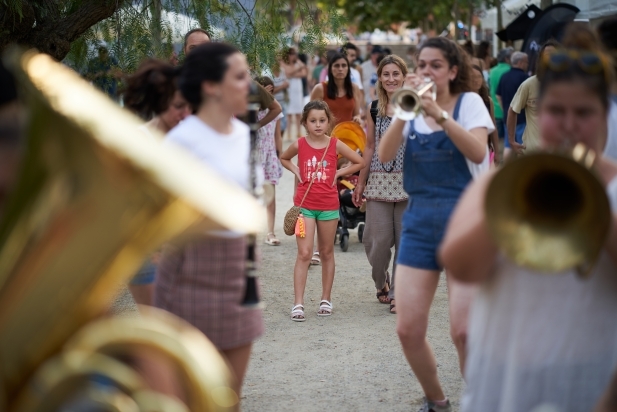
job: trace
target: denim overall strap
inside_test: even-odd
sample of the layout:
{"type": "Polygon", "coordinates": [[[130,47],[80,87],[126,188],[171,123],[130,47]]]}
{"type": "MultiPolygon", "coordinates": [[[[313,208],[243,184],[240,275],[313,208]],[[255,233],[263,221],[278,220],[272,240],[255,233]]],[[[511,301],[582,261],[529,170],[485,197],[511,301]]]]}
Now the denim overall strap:
{"type": "MultiPolygon", "coordinates": [[[[455,202],[462,191],[472,178],[465,158],[443,130],[436,131],[426,134],[420,133],[415,130],[415,120],[410,122],[409,134],[405,151],[404,170],[404,190],[417,201],[424,199],[438,199],[443,202],[449,199],[455,202]]],[[[453,119],[458,120],[461,104],[464,94],[461,94],[457,100],[453,114],[453,119]]]]}

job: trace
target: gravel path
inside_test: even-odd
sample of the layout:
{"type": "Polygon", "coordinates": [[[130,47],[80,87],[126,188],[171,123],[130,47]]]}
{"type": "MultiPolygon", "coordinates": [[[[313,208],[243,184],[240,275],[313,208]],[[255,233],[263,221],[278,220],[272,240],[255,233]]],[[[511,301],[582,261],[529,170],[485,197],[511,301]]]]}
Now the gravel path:
{"type": "MultiPolygon", "coordinates": [[[[335,245],[336,272],[333,293],[334,314],[328,318],[320,318],[316,316],[321,293],[321,267],[312,267],[309,272],[305,301],[307,321],[302,323],[291,322],[289,314],[293,301],[293,267],[296,255],[295,238],[283,235],[282,220],[285,213],[292,205],[293,181],[291,173],[286,171],[277,190],[277,233],[282,243],[278,248],[262,244],[263,259],[261,271],[262,293],[266,333],[254,346],[242,400],[244,411],[377,411],[415,411],[420,407],[423,394],[419,385],[405,359],[395,332],[395,315],[389,314],[388,307],[377,301],[363,245],[359,243],[355,231],[351,233],[349,251],[344,253],[335,245]]],[[[445,280],[442,276],[431,312],[428,338],[437,356],[439,375],[446,392],[456,409],[464,384],[458,368],[457,354],[450,338],[445,280]]]]}

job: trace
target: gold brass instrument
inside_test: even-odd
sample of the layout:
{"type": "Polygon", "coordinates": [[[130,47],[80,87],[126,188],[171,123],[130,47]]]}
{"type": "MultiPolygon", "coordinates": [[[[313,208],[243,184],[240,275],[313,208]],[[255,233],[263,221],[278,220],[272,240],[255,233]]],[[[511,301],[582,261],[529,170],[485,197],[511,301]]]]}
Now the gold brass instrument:
{"type": "Polygon", "coordinates": [[[57,406],[80,405],[89,411],[94,404],[104,411],[231,411],[239,400],[231,388],[232,376],[223,358],[199,331],[172,315],[154,311],[135,319],[94,319],[106,311],[119,288],[137,271],[146,255],[165,242],[193,232],[215,229],[229,229],[252,234],[261,229],[265,214],[258,202],[242,190],[231,186],[185,152],[145,135],[138,128],[142,123],[78,77],[75,73],[43,54],[14,52],[7,61],[18,81],[22,97],[28,108],[27,146],[19,182],[0,221],[0,410],[29,412],[58,410],[57,406]],[[178,387],[157,378],[177,377],[178,387]]]}
{"type": "Polygon", "coordinates": [[[509,259],[519,265],[540,272],[557,273],[574,268],[582,278],[589,276],[606,240],[611,219],[610,206],[604,187],[591,169],[595,161],[595,153],[579,143],[571,150],[552,153],[536,152],[508,160],[504,166],[494,177],[487,190],[485,208],[489,228],[498,246],[509,259]]]}
{"type": "Polygon", "coordinates": [[[416,118],[421,111],[421,96],[430,91],[433,95],[433,101],[435,98],[435,86],[434,82],[427,78],[428,79],[424,79],[424,84],[416,90],[409,87],[404,87],[395,92],[391,100],[394,107],[395,115],[398,118],[405,121],[410,121],[416,118]]]}

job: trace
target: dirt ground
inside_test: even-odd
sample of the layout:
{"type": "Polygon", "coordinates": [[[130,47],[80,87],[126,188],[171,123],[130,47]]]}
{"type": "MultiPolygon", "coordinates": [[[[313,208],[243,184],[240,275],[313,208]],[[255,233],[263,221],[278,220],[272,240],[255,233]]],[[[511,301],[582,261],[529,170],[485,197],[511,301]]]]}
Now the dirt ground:
{"type": "MultiPolygon", "coordinates": [[[[351,233],[349,250],[345,253],[335,245],[336,272],[333,293],[334,314],[328,318],[319,318],[316,314],[321,294],[321,266],[311,267],[305,297],[306,322],[291,322],[289,314],[293,303],[293,267],[296,255],[295,237],[286,237],[282,230],[283,215],[292,206],[293,178],[290,172],[286,171],[277,189],[277,223],[276,232],[282,242],[281,246],[273,247],[262,244],[263,265],[260,271],[266,333],[255,343],[243,394],[243,411],[377,411],[416,411],[421,405],[423,393],[404,357],[395,330],[395,315],[389,313],[388,306],[377,301],[368,263],[363,246],[359,241],[355,230],[351,233]]],[[[456,351],[450,338],[445,279],[443,275],[431,311],[428,338],[436,354],[439,375],[445,391],[457,411],[464,384],[459,371],[456,351]]]]}

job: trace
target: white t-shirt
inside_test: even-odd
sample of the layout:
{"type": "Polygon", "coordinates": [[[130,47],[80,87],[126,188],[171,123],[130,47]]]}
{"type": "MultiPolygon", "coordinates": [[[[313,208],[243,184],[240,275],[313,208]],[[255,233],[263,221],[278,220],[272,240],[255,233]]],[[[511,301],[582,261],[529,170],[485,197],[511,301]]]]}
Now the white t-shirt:
{"type": "MultiPolygon", "coordinates": [[[[569,412],[590,411],[606,388],[617,365],[617,267],[603,250],[590,278],[580,279],[573,269],[555,274],[543,274],[518,266],[502,256],[498,257],[492,276],[482,284],[473,302],[470,312],[468,334],[468,353],[465,373],[467,388],[461,402],[461,412],[484,411],[507,412],[530,411],[542,404],[550,411],[569,412]]],[[[617,177],[606,188],[613,212],[617,211],[617,177]]]]}
{"type": "MultiPolygon", "coordinates": [[[[190,152],[222,177],[248,190],[250,182],[249,170],[250,141],[249,127],[238,119],[232,119],[233,131],[226,135],[216,131],[195,116],[189,116],[166,135],[165,142],[179,145],[190,152]]],[[[260,177],[258,172],[258,182],[263,181],[263,173],[260,177]]]]}
{"type": "MultiPolygon", "coordinates": [[[[461,103],[458,116],[456,120],[458,124],[468,131],[473,129],[482,127],[486,128],[489,135],[496,129],[489,112],[482,99],[478,94],[472,92],[464,93],[461,103]]],[[[475,179],[481,174],[489,170],[489,158],[488,141],[486,147],[486,154],[482,162],[478,164],[466,159],[468,167],[473,178],[475,179]]],[[[422,113],[415,119],[414,128],[418,133],[425,134],[429,134],[443,129],[432,130],[427,124],[422,113]]],[[[404,127],[403,136],[409,136],[410,128],[409,121],[404,127]]]]}
{"type": "Polygon", "coordinates": [[[617,103],[615,100],[611,100],[611,102],[608,119],[608,136],[607,141],[604,152],[604,155],[610,158],[615,161],[617,161],[617,103]]]}
{"type": "MultiPolygon", "coordinates": [[[[350,73],[351,81],[352,83],[357,85],[360,90],[363,90],[362,78],[359,72],[354,68],[350,68],[351,74],[350,73]]],[[[325,80],[327,83],[328,79],[328,75],[327,74],[325,80]]]]}
{"type": "MultiPolygon", "coordinates": [[[[364,89],[369,90],[371,86],[370,84],[372,76],[377,72],[377,67],[373,65],[372,61],[370,59],[366,61],[361,65],[363,72],[363,81],[364,89]]],[[[370,93],[366,92],[365,95],[365,101],[367,105],[371,103],[372,99],[371,98],[370,93]]]]}

